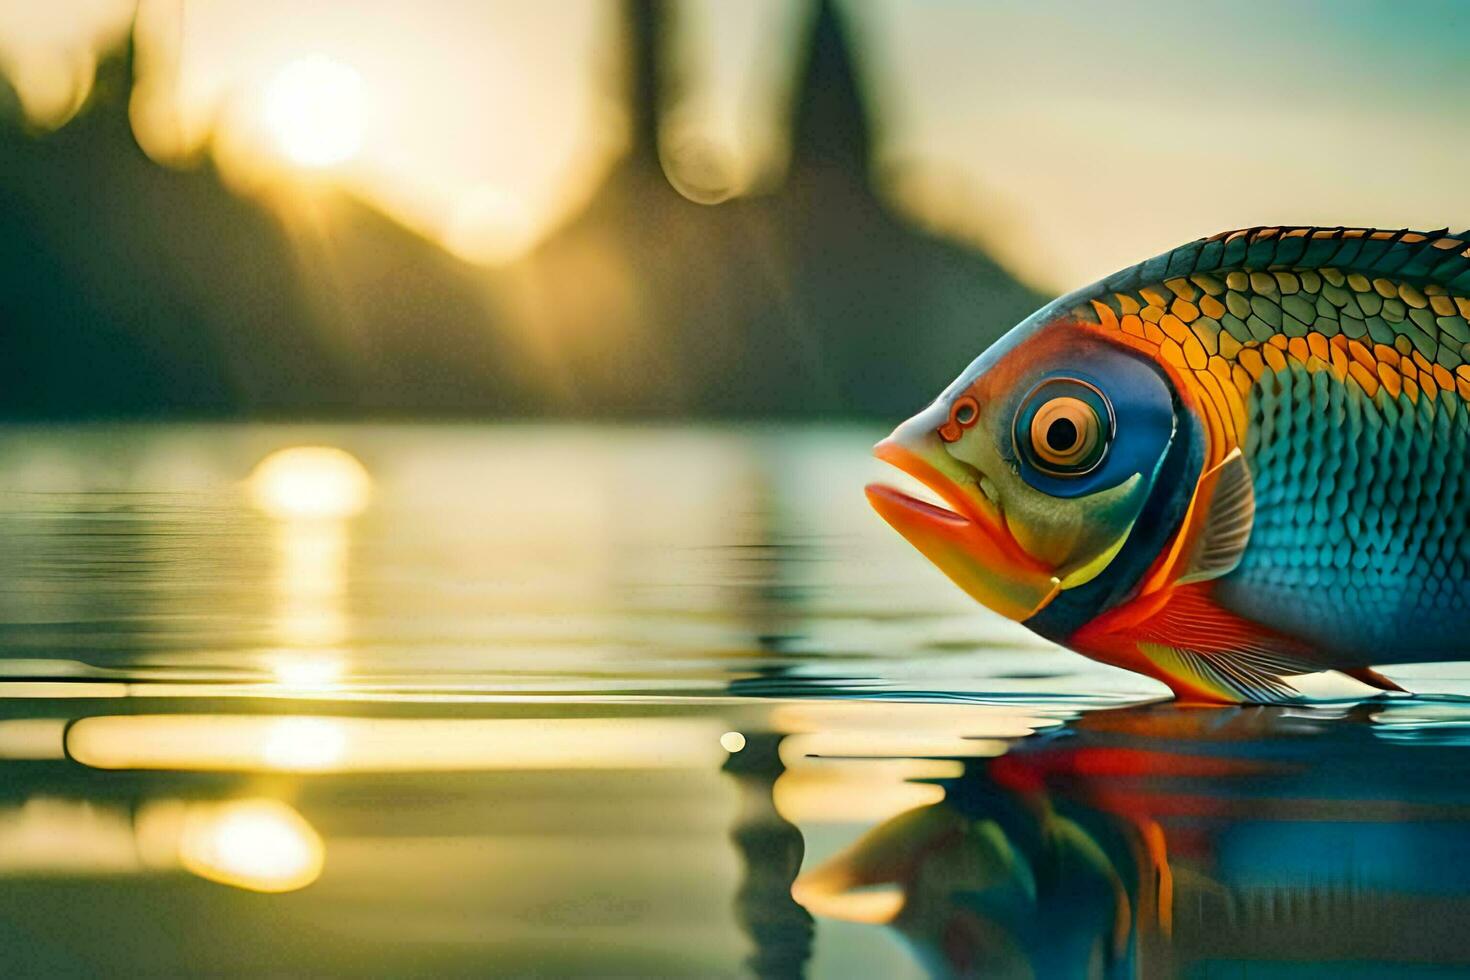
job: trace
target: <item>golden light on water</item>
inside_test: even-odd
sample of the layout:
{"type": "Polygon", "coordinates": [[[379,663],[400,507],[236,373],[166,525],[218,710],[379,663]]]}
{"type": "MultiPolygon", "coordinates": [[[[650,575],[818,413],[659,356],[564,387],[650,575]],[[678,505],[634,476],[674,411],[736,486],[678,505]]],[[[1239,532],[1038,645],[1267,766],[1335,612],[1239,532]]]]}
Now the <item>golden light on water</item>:
{"type": "Polygon", "coordinates": [[[282,68],[266,87],[263,110],[266,123],[283,154],[295,164],[313,168],[326,168],[345,162],[361,150],[366,126],[366,108],[360,74],[350,66],[324,55],[315,54],[293,61],[282,68]]]}
{"type": "Polygon", "coordinates": [[[342,762],[347,746],[347,731],[333,719],[310,717],[273,719],[260,746],[261,758],[270,768],[293,771],[319,771],[331,769],[342,762]]]}
{"type": "Polygon", "coordinates": [[[140,869],[139,854],[132,826],[125,812],[118,808],[55,797],[35,796],[19,804],[0,808],[0,876],[51,876],[137,873],[140,869]]]}
{"type": "Polygon", "coordinates": [[[266,665],[280,685],[297,690],[320,691],[336,687],[348,668],[341,646],[350,636],[346,603],[350,520],[365,509],[371,498],[372,479],[353,455],[331,446],[299,446],[278,450],[260,461],[246,483],[254,505],[274,520],[276,608],[274,630],[279,647],[266,654],[266,665]]]}
{"type": "Polygon", "coordinates": [[[286,683],[305,680],[316,686],[343,672],[340,654],[331,649],[347,640],[349,630],[345,602],[348,555],[348,528],[342,520],[283,521],[275,530],[277,561],[275,584],[277,594],[275,632],[283,648],[270,655],[271,668],[279,680],[286,683]]]}
{"type": "Polygon", "coordinates": [[[320,876],[324,862],[324,847],[320,835],[296,810],[281,801],[261,798],[214,803],[178,802],[156,803],[144,808],[138,816],[140,849],[146,851],[160,846],[175,853],[178,864],[199,877],[238,888],[269,893],[291,892],[309,885],[320,876]]]}
{"type": "Polygon", "coordinates": [[[36,797],[17,806],[0,809],[0,876],[79,876],[175,873],[182,869],[208,880],[254,891],[283,892],[303,888],[321,875],[325,849],[320,836],[296,810],[282,801],[260,798],[212,802],[160,799],[146,801],[134,812],[128,808],[58,798],[36,797]]]}
{"type": "Polygon", "coordinates": [[[963,764],[957,760],[921,759],[804,760],[779,776],[773,788],[774,809],[784,818],[800,828],[812,823],[833,824],[878,822],[920,806],[940,802],[944,797],[944,789],[927,781],[959,777],[963,771],[963,764]]]}
{"type": "Polygon", "coordinates": [[[370,499],[371,479],[363,465],[354,457],[341,449],[325,446],[300,446],[275,451],[259,463],[248,479],[249,492],[255,505],[271,517],[283,520],[345,519],[355,516],[365,509],[370,499]]]}
{"type": "Polygon", "coordinates": [[[921,781],[957,777],[964,771],[961,759],[995,757],[1007,751],[1009,741],[1061,723],[1059,719],[1000,706],[859,702],[817,702],[777,706],[770,719],[774,728],[792,733],[780,743],[780,756],[787,769],[777,781],[773,790],[776,810],[793,823],[845,823],[883,820],[944,798],[942,787],[921,781]]]}
{"type": "Polygon", "coordinates": [[[703,769],[716,768],[727,757],[716,721],[693,719],[644,719],[634,726],[621,719],[427,719],[290,716],[275,717],[211,715],[95,716],[78,720],[67,731],[66,749],[73,760],[93,768],[207,771],[326,772],[421,772],[518,770],[703,769]]]}
{"type": "Polygon", "coordinates": [[[15,719],[0,721],[0,760],[52,760],[64,758],[64,734],[67,723],[65,719],[40,718],[36,719],[15,719]]]}
{"type": "MultiPolygon", "coordinates": [[[[269,666],[278,684],[294,690],[308,691],[332,689],[340,683],[346,671],[345,658],[335,651],[281,651],[270,657],[269,666]]],[[[341,636],[341,631],[334,631],[334,635],[341,636]]]]}

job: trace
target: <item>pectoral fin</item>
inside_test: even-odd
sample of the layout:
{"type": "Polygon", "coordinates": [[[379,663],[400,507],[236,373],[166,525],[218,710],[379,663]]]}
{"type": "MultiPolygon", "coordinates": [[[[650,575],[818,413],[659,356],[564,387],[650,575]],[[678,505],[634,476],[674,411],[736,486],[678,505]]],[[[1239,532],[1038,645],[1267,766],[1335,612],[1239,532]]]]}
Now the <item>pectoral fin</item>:
{"type": "Polygon", "coordinates": [[[1203,581],[1223,576],[1236,568],[1247,546],[1254,522],[1255,502],[1251,472],[1240,450],[1236,448],[1219,464],[1205,475],[1202,481],[1213,480],[1207,504],[1192,540],[1183,574],[1176,580],[1178,584],[1203,581]]]}
{"type": "Polygon", "coordinates": [[[1154,568],[1141,590],[1142,595],[1158,593],[1177,585],[1204,581],[1225,575],[1237,566],[1245,550],[1254,521],[1255,505],[1251,474],[1243,455],[1236,447],[1219,463],[1201,476],[1184,518],[1182,526],[1166,559],[1154,568]]]}

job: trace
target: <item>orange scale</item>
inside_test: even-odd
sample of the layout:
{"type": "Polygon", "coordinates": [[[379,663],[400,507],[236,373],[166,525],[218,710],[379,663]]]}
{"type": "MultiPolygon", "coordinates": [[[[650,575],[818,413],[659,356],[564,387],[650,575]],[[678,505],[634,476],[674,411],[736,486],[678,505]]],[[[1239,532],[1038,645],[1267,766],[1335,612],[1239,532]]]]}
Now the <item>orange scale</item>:
{"type": "Polygon", "coordinates": [[[1377,375],[1360,363],[1355,361],[1349,365],[1349,374],[1370,397],[1375,396],[1380,386],[1377,375]]]}
{"type": "Polygon", "coordinates": [[[1396,368],[1384,363],[1379,365],[1377,373],[1379,379],[1385,389],[1393,397],[1397,398],[1402,389],[1402,379],[1396,368]]]}
{"type": "Polygon", "coordinates": [[[1355,340],[1350,340],[1348,346],[1348,350],[1354,361],[1371,371],[1376,371],[1377,361],[1365,345],[1355,340]]]}
{"type": "Polygon", "coordinates": [[[1421,389],[1428,398],[1432,401],[1436,400],[1439,392],[1438,386],[1432,372],[1421,370],[1418,376],[1418,383],[1421,389]]]}
{"type": "Polygon", "coordinates": [[[1172,314],[1164,314],[1159,321],[1159,326],[1168,337],[1182,345],[1191,334],[1187,326],[1177,317],[1172,314]]]}
{"type": "Polygon", "coordinates": [[[1101,325],[1110,329],[1119,329],[1119,324],[1116,313],[1106,304],[1094,299],[1091,303],[1099,318],[1101,325]]]}
{"type": "Polygon", "coordinates": [[[1199,413],[1205,421],[1209,442],[1209,452],[1212,462],[1222,459],[1234,445],[1228,439],[1223,422],[1223,413],[1220,403],[1215,399],[1206,386],[1203,378],[1214,379],[1206,373],[1202,372],[1191,376],[1194,380],[1193,386],[1196,390],[1196,400],[1202,409],[1199,413]]]}
{"type": "Polygon", "coordinates": [[[1198,371],[1204,370],[1208,363],[1208,354],[1199,339],[1190,334],[1181,342],[1186,362],[1191,369],[1198,371]]]}
{"type": "Polygon", "coordinates": [[[1187,360],[1181,346],[1174,340],[1166,337],[1161,341],[1159,351],[1161,356],[1169,363],[1178,368],[1187,368],[1187,360]]]}
{"type": "Polygon", "coordinates": [[[1321,334],[1314,332],[1307,335],[1306,339],[1307,345],[1312,354],[1320,358],[1324,361],[1329,361],[1329,345],[1326,337],[1321,334]]]}
{"type": "Polygon", "coordinates": [[[1255,347],[1243,347],[1237,357],[1237,362],[1246,370],[1253,380],[1258,378],[1264,373],[1265,367],[1262,355],[1259,349],[1255,347]]]}
{"type": "Polygon", "coordinates": [[[1237,414],[1225,390],[1214,375],[1207,371],[1196,371],[1195,376],[1204,390],[1218,417],[1218,423],[1225,451],[1238,445],[1236,418],[1237,414]]]}
{"type": "Polygon", "coordinates": [[[1212,374],[1224,384],[1228,385],[1232,383],[1231,364],[1227,359],[1221,356],[1210,356],[1208,364],[1208,368],[1212,374]]]}

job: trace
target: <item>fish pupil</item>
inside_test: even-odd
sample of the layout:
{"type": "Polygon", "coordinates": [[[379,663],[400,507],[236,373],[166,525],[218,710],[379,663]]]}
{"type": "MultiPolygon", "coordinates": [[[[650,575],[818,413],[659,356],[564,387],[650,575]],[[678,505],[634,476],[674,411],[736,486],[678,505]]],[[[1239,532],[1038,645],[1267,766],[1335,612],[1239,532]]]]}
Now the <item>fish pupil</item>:
{"type": "Polygon", "coordinates": [[[1046,439],[1049,447],[1052,451],[1060,453],[1068,451],[1076,445],[1078,434],[1077,425],[1069,418],[1058,418],[1051,422],[1046,432],[1046,439]]]}

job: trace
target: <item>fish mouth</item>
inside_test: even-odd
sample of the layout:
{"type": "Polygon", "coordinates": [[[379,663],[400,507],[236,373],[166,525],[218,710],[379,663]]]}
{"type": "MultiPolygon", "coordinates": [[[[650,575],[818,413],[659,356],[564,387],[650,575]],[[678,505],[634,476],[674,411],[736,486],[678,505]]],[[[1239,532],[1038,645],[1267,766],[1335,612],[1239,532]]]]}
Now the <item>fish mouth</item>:
{"type": "Polygon", "coordinates": [[[918,480],[949,506],[943,506],[878,482],[866,486],[866,496],[877,513],[973,598],[1002,615],[1021,622],[1045,607],[1061,589],[1054,570],[1024,551],[1005,526],[999,506],[983,474],[979,477],[980,495],[970,495],[917,451],[893,436],[875,445],[874,455],[918,480]]]}

